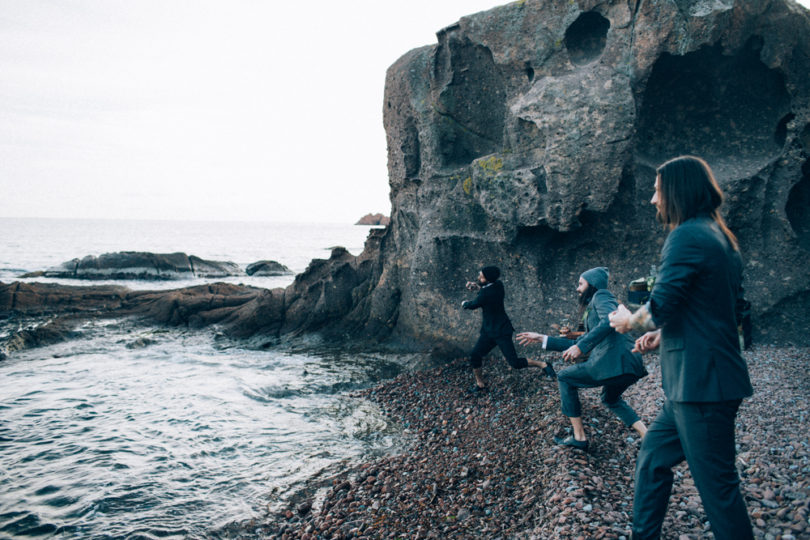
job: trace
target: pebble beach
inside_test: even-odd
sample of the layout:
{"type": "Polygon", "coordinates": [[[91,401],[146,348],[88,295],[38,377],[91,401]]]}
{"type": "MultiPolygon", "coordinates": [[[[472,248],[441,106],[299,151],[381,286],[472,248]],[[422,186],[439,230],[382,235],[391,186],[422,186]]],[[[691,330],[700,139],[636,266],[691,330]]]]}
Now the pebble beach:
{"type": "MultiPolygon", "coordinates": [[[[274,509],[267,517],[221,530],[223,536],[236,538],[265,537],[290,539],[345,538],[574,538],[578,539],[629,538],[632,513],[634,463],[641,443],[634,431],[624,426],[601,405],[597,388],[580,391],[590,448],[585,452],[553,444],[552,436],[567,433],[568,420],[560,414],[558,386],[538,369],[511,370],[501,358],[491,358],[483,365],[490,389],[481,394],[470,392],[472,377],[465,359],[431,369],[407,373],[357,395],[374,402],[404,430],[405,444],[395,453],[354,465],[314,484],[286,508],[274,509]]],[[[761,346],[745,353],[756,393],[742,404],[737,420],[738,467],[742,489],[757,538],[779,540],[810,538],[810,452],[809,431],[810,349],[761,346]]],[[[683,464],[675,469],[676,477],[662,536],[679,540],[713,538],[688,468],[683,464]]],[[[625,399],[649,425],[663,403],[657,355],[647,355],[644,360],[650,374],[624,393],[625,399]]],[[[565,366],[558,356],[549,355],[558,370],[565,366]]]]}

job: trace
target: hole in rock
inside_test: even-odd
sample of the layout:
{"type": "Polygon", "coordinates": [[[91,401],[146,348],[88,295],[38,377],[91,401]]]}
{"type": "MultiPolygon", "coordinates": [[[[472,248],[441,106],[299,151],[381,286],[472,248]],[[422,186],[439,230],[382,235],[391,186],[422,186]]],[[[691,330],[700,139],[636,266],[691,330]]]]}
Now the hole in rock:
{"type": "Polygon", "coordinates": [[[534,70],[531,65],[530,65],[527,61],[525,70],[528,81],[531,82],[533,81],[535,74],[534,70]]]}
{"type": "Polygon", "coordinates": [[[542,194],[546,194],[548,191],[545,170],[541,167],[536,167],[538,168],[530,169],[534,177],[535,183],[538,193],[542,194]]]}
{"type": "Polygon", "coordinates": [[[778,146],[783,147],[786,140],[787,134],[787,124],[796,117],[791,113],[781,119],[778,124],[776,130],[775,135],[775,139],[778,146]]]}
{"type": "Polygon", "coordinates": [[[419,135],[416,123],[413,117],[408,117],[405,123],[404,132],[401,148],[403,155],[406,178],[412,178],[418,176],[421,166],[421,153],[419,135]]]}
{"type": "Polygon", "coordinates": [[[503,145],[503,136],[506,111],[506,91],[504,79],[494,61],[491,51],[485,47],[473,44],[468,39],[461,39],[451,34],[443,46],[449,54],[450,81],[442,91],[436,107],[440,117],[437,123],[439,150],[444,165],[454,167],[466,165],[476,158],[499,151],[503,145]]]}
{"type": "Polygon", "coordinates": [[[759,57],[759,41],[753,37],[742,50],[732,55],[724,55],[720,46],[705,46],[694,52],[681,56],[664,53],[655,63],[642,98],[638,117],[637,156],[641,161],[658,164],[677,155],[694,154],[706,158],[715,170],[721,182],[724,177],[739,178],[754,174],[781,150],[780,135],[786,129],[790,100],[782,73],[764,65],[759,57]]]}
{"type": "Polygon", "coordinates": [[[580,15],[568,28],[565,33],[565,43],[571,62],[576,65],[584,65],[599,57],[605,48],[607,33],[610,26],[609,20],[595,12],[587,12],[580,15]]]}
{"type": "Polygon", "coordinates": [[[805,249],[810,250],[810,161],[803,166],[803,178],[790,191],[785,209],[790,224],[798,238],[799,244],[805,249]]]}

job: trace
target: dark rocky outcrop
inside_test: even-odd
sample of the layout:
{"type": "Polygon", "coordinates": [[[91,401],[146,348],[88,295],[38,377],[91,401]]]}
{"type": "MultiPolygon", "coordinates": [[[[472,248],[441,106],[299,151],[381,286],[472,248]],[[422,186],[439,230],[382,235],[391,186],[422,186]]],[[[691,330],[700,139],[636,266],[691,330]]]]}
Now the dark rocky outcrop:
{"type": "Polygon", "coordinates": [[[384,226],[388,226],[390,222],[390,218],[380,213],[372,214],[371,213],[365,215],[359,220],[354,224],[357,225],[384,226]]]}
{"type": "Polygon", "coordinates": [[[206,278],[217,278],[243,274],[236,263],[205,260],[193,255],[189,256],[184,253],[158,254],[145,252],[128,252],[109,253],[98,256],[87,256],[81,259],[73,259],[41,273],[46,277],[97,280],[101,279],[124,280],[128,279],[149,280],[164,280],[185,279],[197,277],[206,278]]]}
{"type": "Polygon", "coordinates": [[[76,321],[68,317],[42,321],[33,321],[29,324],[8,332],[0,342],[0,360],[4,360],[10,353],[31,348],[45,346],[67,340],[77,335],[74,329],[76,321]]]}
{"type": "MultiPolygon", "coordinates": [[[[438,32],[438,45],[412,50],[388,69],[383,110],[388,141],[392,220],[385,237],[373,298],[396,297],[398,316],[393,336],[468,346],[480,319],[456,308],[467,295],[461,286],[483,263],[500,265],[507,291],[507,308],[517,328],[541,329],[574,313],[574,282],[581,271],[597,264],[611,267],[611,287],[623,298],[626,284],[656,264],[665,234],[655,223],[651,199],[655,165],[679,154],[694,153],[707,158],[727,195],[724,213],[740,239],[745,262],[746,288],[759,341],[808,343],[806,298],[810,295],[810,275],[807,271],[810,187],[810,18],[807,11],[790,1],[617,1],[537,2],[526,0],[467,17],[438,32]]],[[[381,302],[369,311],[369,321],[389,316],[392,304],[381,302]]]]}
{"type": "Polygon", "coordinates": [[[288,267],[276,261],[268,260],[262,260],[248,265],[245,270],[248,275],[255,276],[275,276],[288,275],[293,273],[288,267]]]}
{"type": "MultiPolygon", "coordinates": [[[[131,317],[152,324],[197,328],[229,321],[223,327],[225,331],[238,336],[253,334],[262,329],[260,320],[250,321],[249,332],[242,329],[249,324],[233,316],[242,306],[257,299],[265,292],[273,293],[264,289],[221,283],[164,291],[134,291],[118,286],[68,286],[59,284],[14,282],[10,284],[0,283],[0,356],[13,351],[62,341],[74,335],[73,329],[81,320],[109,317],[131,317]]],[[[282,294],[284,289],[275,289],[282,294]]]]}
{"type": "Polygon", "coordinates": [[[127,288],[118,286],[95,286],[89,287],[67,286],[56,284],[15,282],[10,284],[0,283],[0,315],[19,314],[26,316],[42,316],[77,313],[88,313],[95,314],[115,311],[121,308],[129,291],[127,288]]]}
{"type": "MultiPolygon", "coordinates": [[[[72,321],[100,317],[134,317],[153,324],[199,328],[216,324],[228,335],[237,338],[257,337],[259,345],[267,343],[269,338],[293,337],[318,331],[331,338],[376,340],[390,332],[396,319],[369,325],[370,286],[374,257],[379,255],[383,229],[375,229],[370,232],[364,253],[355,257],[343,248],[334,248],[329,259],[314,259],[303,273],[287,288],[266,289],[223,283],[217,283],[172,290],[134,291],[118,286],[71,286],[47,283],[0,283],[0,319],[72,321]]],[[[19,343],[34,346],[38,341],[26,338],[19,343]]],[[[11,338],[0,340],[0,349],[7,348],[11,338]]],[[[49,334],[50,343],[57,340],[49,334]]]]}
{"type": "MultiPolygon", "coordinates": [[[[335,339],[378,342],[454,356],[472,343],[480,318],[457,307],[469,295],[462,286],[484,263],[500,265],[507,292],[506,306],[517,329],[542,329],[573,315],[576,277],[587,268],[601,264],[611,269],[610,287],[623,299],[626,285],[657,263],[665,234],[655,223],[651,199],[655,165],[678,154],[693,153],[707,158],[727,195],[724,214],[739,238],[744,256],[747,298],[752,302],[756,339],[767,342],[809,344],[810,273],[806,264],[810,245],[810,14],[791,0],[666,1],[582,0],[566,2],[519,1],[462,19],[438,33],[438,44],[409,51],[388,69],[383,107],[388,146],[391,222],[387,228],[372,230],[363,253],[357,257],[337,248],[328,260],[316,260],[286,289],[223,293],[193,289],[153,295],[144,314],[172,324],[219,324],[235,336],[279,336],[315,332],[335,339]]],[[[0,287],[0,305],[8,304],[0,287]]]]}

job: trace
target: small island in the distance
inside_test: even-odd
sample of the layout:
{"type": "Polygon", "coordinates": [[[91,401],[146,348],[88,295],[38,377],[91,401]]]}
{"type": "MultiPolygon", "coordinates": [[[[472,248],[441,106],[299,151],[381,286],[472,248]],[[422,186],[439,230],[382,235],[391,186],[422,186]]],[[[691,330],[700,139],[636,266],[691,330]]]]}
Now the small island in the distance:
{"type": "Polygon", "coordinates": [[[387,226],[388,226],[390,222],[390,218],[380,213],[373,214],[369,213],[364,216],[354,224],[357,225],[387,226]]]}

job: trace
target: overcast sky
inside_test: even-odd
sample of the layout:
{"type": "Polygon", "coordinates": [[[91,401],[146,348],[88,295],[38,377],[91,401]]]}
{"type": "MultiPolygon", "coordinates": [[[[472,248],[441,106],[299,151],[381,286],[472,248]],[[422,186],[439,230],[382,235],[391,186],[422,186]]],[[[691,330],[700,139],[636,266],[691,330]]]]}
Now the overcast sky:
{"type": "Polygon", "coordinates": [[[57,217],[352,222],[367,212],[389,212],[385,135],[382,124],[382,100],[386,68],[410,49],[436,42],[435,32],[465,15],[506,3],[489,0],[319,0],[288,2],[249,0],[0,0],[0,217],[57,217]]]}

